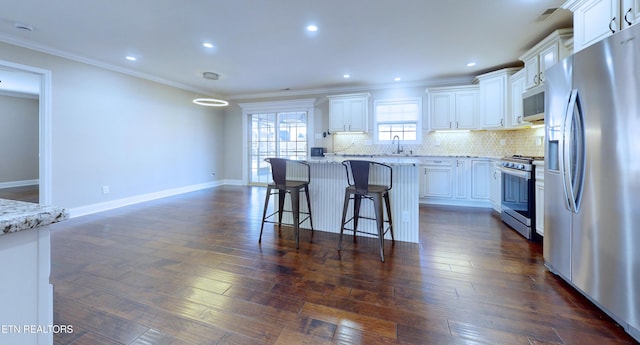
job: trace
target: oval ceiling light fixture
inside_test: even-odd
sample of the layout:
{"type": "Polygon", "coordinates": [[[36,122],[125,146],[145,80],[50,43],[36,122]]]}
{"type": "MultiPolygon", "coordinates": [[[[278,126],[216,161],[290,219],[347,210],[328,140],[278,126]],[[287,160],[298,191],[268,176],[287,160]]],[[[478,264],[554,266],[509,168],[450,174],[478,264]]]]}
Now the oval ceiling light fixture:
{"type": "Polygon", "coordinates": [[[395,76],[394,81],[398,82],[396,81],[401,81],[401,78],[400,77],[396,77],[395,76]]]}
{"type": "Polygon", "coordinates": [[[319,28],[315,25],[311,24],[306,27],[307,31],[312,32],[316,32],[318,29],[319,28]]]}
{"type": "Polygon", "coordinates": [[[470,62],[466,64],[467,67],[471,67],[476,66],[476,62],[470,62]]]}
{"type": "Polygon", "coordinates": [[[130,61],[136,61],[137,59],[136,57],[132,56],[126,56],[126,59],[130,61]]]}
{"type": "Polygon", "coordinates": [[[205,42],[201,45],[203,45],[203,47],[208,48],[210,49],[214,47],[215,46],[211,43],[209,42],[205,42]]]}
{"type": "Polygon", "coordinates": [[[229,104],[228,101],[218,99],[210,98],[197,98],[193,100],[193,103],[204,106],[217,107],[227,106],[229,104]]]}
{"type": "Polygon", "coordinates": [[[343,78],[347,79],[351,77],[350,74],[343,74],[343,78]]]}

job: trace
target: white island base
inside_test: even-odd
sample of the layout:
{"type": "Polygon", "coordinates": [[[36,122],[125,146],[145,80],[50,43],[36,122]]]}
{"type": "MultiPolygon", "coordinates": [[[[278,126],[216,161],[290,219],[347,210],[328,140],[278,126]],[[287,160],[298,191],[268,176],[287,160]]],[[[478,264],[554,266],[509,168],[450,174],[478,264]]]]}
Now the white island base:
{"type": "MultiPolygon", "coordinates": [[[[345,168],[341,163],[342,159],[320,159],[307,161],[310,165],[311,181],[309,186],[314,230],[336,233],[340,232],[345,191],[347,180],[345,168]]],[[[387,160],[380,162],[391,166],[393,171],[393,186],[390,192],[390,197],[394,234],[394,240],[408,242],[417,243],[419,238],[419,201],[418,168],[413,160],[402,160],[396,159],[391,162],[387,160]]],[[[372,220],[362,219],[358,225],[358,230],[372,233],[371,237],[377,236],[376,223],[372,220]]],[[[360,215],[367,217],[374,217],[373,202],[363,199],[360,215]]],[[[347,219],[351,218],[353,213],[352,202],[348,210],[347,219]]],[[[306,204],[301,196],[300,209],[306,211],[306,204]]],[[[300,227],[309,229],[310,225],[307,219],[300,227]]],[[[371,177],[372,181],[379,177],[373,172],[371,177]]],[[[290,209],[288,197],[285,209],[290,209]]],[[[391,239],[390,233],[386,233],[385,239],[391,239]]],[[[291,217],[285,217],[286,222],[291,222],[291,217]]],[[[370,236],[359,232],[357,236],[370,236]]],[[[351,235],[352,231],[345,231],[345,234],[351,235]]]]}

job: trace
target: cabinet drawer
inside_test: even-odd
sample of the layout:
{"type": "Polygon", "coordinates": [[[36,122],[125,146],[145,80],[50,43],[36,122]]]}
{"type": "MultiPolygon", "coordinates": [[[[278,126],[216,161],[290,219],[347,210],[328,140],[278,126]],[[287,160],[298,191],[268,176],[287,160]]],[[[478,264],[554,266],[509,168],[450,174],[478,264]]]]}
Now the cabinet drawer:
{"type": "Polygon", "coordinates": [[[451,166],[452,164],[452,160],[450,159],[423,159],[422,161],[422,165],[435,166],[451,166]]]}

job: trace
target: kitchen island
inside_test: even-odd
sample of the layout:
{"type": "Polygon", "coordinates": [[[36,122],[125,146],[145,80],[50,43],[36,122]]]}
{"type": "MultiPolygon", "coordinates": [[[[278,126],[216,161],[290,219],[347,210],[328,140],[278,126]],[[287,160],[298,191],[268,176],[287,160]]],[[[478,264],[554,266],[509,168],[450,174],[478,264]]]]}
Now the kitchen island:
{"type": "Polygon", "coordinates": [[[49,281],[51,268],[50,249],[50,237],[48,225],[65,220],[69,217],[67,210],[31,203],[4,199],[0,199],[0,267],[2,278],[0,285],[0,344],[53,344],[53,333],[62,331],[59,325],[53,325],[53,288],[49,281]]]}
{"type": "MultiPolygon", "coordinates": [[[[346,156],[330,156],[322,158],[308,160],[310,167],[311,181],[309,186],[313,221],[315,230],[337,233],[340,233],[345,189],[347,185],[347,179],[345,167],[340,163],[344,160],[351,159],[375,161],[386,164],[392,167],[393,175],[393,187],[390,192],[390,196],[394,233],[395,240],[417,243],[419,238],[419,211],[418,160],[410,157],[346,156]]],[[[377,234],[374,221],[362,220],[357,229],[377,234]]],[[[369,201],[363,201],[361,209],[361,216],[370,217],[374,216],[373,204],[369,201]]],[[[372,182],[381,177],[373,171],[371,176],[372,182]]],[[[347,215],[347,220],[352,216],[353,208],[351,205],[347,215]]],[[[302,224],[302,228],[310,228],[308,220],[302,224]]],[[[306,204],[301,202],[301,211],[306,211],[306,204]]],[[[390,233],[386,233],[385,239],[391,239],[390,233]]],[[[351,235],[353,233],[348,231],[344,233],[351,235]]]]}

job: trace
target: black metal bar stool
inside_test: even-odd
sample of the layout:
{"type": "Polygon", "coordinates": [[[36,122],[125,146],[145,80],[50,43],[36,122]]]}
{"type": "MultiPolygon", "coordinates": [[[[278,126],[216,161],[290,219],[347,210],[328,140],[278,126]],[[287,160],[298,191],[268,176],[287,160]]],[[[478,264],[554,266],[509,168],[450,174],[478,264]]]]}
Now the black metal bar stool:
{"type": "Polygon", "coordinates": [[[392,188],[392,168],[388,165],[376,162],[359,160],[347,160],[342,162],[345,167],[347,175],[348,185],[345,190],[345,194],[338,250],[342,249],[341,248],[344,230],[353,231],[354,238],[357,232],[377,235],[379,240],[381,262],[384,262],[384,237],[387,232],[390,232],[392,241],[394,241],[392,220],[389,195],[389,192],[392,188]],[[374,201],[375,218],[360,216],[360,210],[362,198],[374,201]],[[377,234],[374,234],[358,230],[358,223],[359,219],[368,219],[376,221],[377,234]],[[380,169],[386,180],[380,184],[370,184],[370,172],[373,169],[380,169]],[[350,219],[346,219],[348,207],[350,200],[353,200],[353,215],[350,219]],[[387,220],[384,219],[383,200],[386,207],[387,220]],[[353,229],[346,228],[347,223],[353,221],[353,229]],[[384,229],[385,222],[388,223],[388,229],[384,229]]]}
{"type": "Polygon", "coordinates": [[[273,183],[268,184],[267,189],[260,234],[259,243],[260,243],[264,227],[264,223],[271,223],[278,224],[278,229],[281,229],[283,213],[292,213],[294,231],[296,243],[296,248],[299,248],[299,228],[302,223],[308,219],[313,233],[313,226],[311,214],[311,207],[309,195],[310,171],[310,167],[308,163],[300,161],[291,160],[280,158],[268,158],[264,160],[270,164],[272,173],[273,183]],[[267,216],[267,211],[270,198],[274,194],[278,194],[278,209],[271,214],[267,216]],[[300,211],[299,200],[299,196],[301,192],[305,192],[308,212],[300,211]],[[291,202],[291,210],[284,210],[285,197],[289,193],[291,202]],[[293,171],[296,179],[287,179],[287,173],[288,167],[293,171]],[[278,214],[278,221],[268,220],[278,214]],[[304,214],[304,218],[300,221],[300,214],[304,214]]]}

